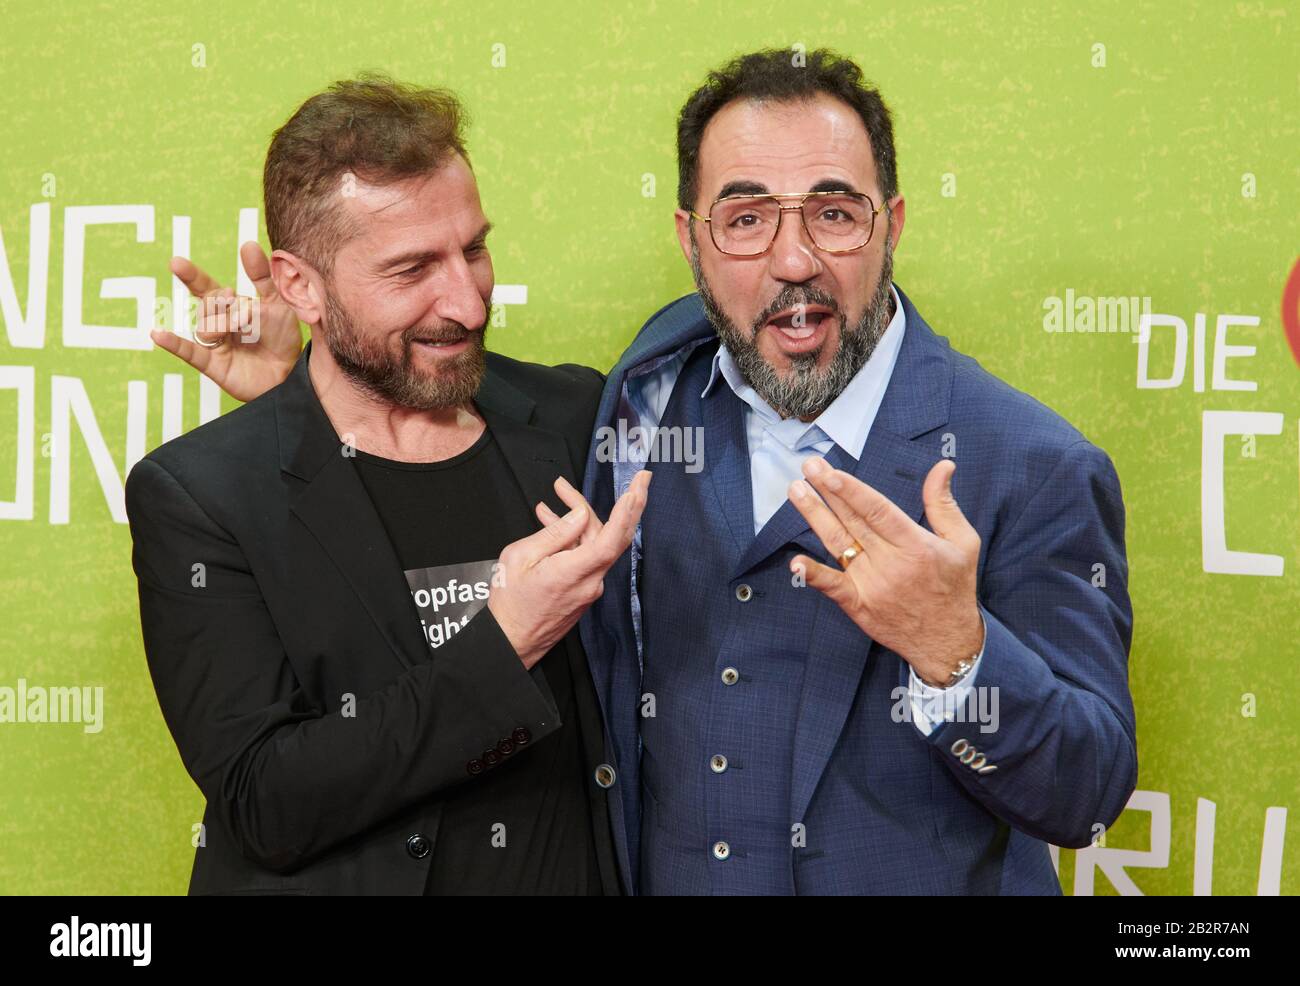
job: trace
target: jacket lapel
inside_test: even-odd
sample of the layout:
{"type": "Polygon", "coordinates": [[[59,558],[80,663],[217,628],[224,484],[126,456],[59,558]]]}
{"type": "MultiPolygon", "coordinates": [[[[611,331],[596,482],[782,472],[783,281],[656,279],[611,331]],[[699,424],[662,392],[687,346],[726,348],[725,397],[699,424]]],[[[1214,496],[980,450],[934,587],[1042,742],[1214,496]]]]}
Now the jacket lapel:
{"type": "Polygon", "coordinates": [[[568,511],[553,490],[553,483],[557,476],[563,476],[572,484],[577,485],[575,470],[563,437],[558,433],[537,427],[530,423],[536,406],[534,401],[495,372],[493,356],[489,354],[487,371],[474,402],[487,422],[523,492],[530,509],[543,500],[560,514],[568,511]]]}
{"type": "MultiPolygon", "coordinates": [[[[715,386],[702,401],[701,414],[704,436],[704,466],[718,500],[721,511],[731,535],[731,544],[715,546],[724,551],[733,565],[745,554],[754,541],[752,486],[743,404],[724,382],[715,386]]],[[[706,346],[704,354],[697,358],[712,360],[716,347],[706,346]]],[[[685,395],[688,400],[699,400],[697,394],[685,395]]]]}
{"type": "Polygon", "coordinates": [[[310,531],[355,592],[399,664],[407,669],[428,658],[428,647],[421,638],[418,619],[413,610],[404,573],[380,519],[344,447],[318,399],[308,373],[310,342],[283,385],[275,393],[282,471],[301,481],[290,497],[290,509],[310,531]]]}

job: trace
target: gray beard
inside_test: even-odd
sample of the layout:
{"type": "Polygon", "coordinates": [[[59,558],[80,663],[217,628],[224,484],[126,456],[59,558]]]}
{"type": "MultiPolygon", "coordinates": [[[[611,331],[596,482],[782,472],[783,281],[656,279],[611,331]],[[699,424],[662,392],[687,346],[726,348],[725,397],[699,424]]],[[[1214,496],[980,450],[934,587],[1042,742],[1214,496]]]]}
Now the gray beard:
{"type": "Polygon", "coordinates": [[[813,286],[787,285],[757,318],[747,333],[743,331],[721,310],[703,275],[693,228],[691,232],[691,264],[697,289],[708,319],[731,356],[746,383],[783,418],[797,417],[808,421],[821,413],[838,397],[869,359],[892,319],[892,247],[887,224],[884,255],[878,286],[855,327],[848,331],[845,317],[834,298],[813,286]],[[825,370],[816,367],[823,348],[789,357],[792,367],[784,376],[763,358],[757,344],[758,334],[771,316],[798,303],[825,305],[839,321],[839,346],[825,370]]]}
{"type": "Polygon", "coordinates": [[[335,362],[347,377],[383,403],[415,410],[437,410],[467,405],[478,391],[485,369],[485,335],[492,311],[481,330],[468,331],[471,346],[464,352],[445,363],[435,377],[414,370],[412,355],[413,339],[456,335],[454,323],[440,330],[417,326],[406,330],[401,337],[402,350],[400,358],[385,347],[384,342],[366,334],[331,294],[326,295],[326,318],[321,323],[324,340],[335,362]]]}

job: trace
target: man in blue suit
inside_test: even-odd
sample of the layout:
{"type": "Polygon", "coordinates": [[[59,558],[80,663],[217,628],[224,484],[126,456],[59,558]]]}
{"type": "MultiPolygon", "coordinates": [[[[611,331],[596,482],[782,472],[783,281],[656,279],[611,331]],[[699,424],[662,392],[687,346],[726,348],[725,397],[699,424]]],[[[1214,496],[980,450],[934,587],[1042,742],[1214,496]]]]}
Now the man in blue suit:
{"type": "Polygon", "coordinates": [[[606,778],[624,882],[642,894],[1061,894],[1047,845],[1086,847],[1119,816],[1137,782],[1135,718],[1126,678],[1132,627],[1120,486],[1109,457],[1049,408],[1000,381],[935,334],[892,278],[892,253],[904,226],[889,111],[852,62],[820,50],[798,60],[779,49],[746,55],[709,76],[679,117],[679,239],[699,290],[653,315],[607,379],[582,492],[603,516],[643,463],[656,475],[634,547],[612,570],[581,627],[615,760],[606,778]]]}

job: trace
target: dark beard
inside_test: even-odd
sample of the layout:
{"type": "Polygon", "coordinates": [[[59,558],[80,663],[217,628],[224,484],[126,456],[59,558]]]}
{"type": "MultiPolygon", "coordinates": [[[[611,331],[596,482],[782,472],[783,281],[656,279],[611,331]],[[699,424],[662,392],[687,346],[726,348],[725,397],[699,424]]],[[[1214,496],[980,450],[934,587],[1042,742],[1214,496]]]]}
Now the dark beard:
{"type": "Polygon", "coordinates": [[[367,334],[330,293],[326,295],[326,317],[321,323],[325,342],[336,363],[348,377],[385,403],[416,410],[437,410],[467,405],[477,392],[485,370],[485,336],[491,313],[481,329],[472,331],[457,323],[448,322],[438,327],[414,326],[402,332],[400,357],[386,348],[383,340],[367,334]],[[463,353],[444,361],[436,375],[432,376],[413,368],[412,340],[453,341],[467,335],[470,345],[463,353]]]}
{"type": "Polygon", "coordinates": [[[693,229],[691,233],[691,264],[697,289],[708,318],[747,384],[782,417],[810,420],[826,409],[841,393],[874,352],[891,319],[892,246],[887,225],[884,255],[878,286],[853,330],[846,329],[846,318],[833,297],[815,287],[788,284],[755,320],[748,333],[743,333],[720,308],[703,275],[693,229]],[[825,305],[839,321],[839,346],[825,370],[817,370],[822,348],[789,357],[792,368],[783,376],[761,356],[757,342],[758,334],[773,315],[798,304],[825,305]]]}

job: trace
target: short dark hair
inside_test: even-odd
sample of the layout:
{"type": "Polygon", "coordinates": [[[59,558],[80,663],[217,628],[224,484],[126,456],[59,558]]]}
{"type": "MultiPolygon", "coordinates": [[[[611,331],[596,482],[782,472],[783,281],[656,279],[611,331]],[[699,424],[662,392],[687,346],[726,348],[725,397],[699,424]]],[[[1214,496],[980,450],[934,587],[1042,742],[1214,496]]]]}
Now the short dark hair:
{"type": "Polygon", "coordinates": [[[274,135],[266,158],[263,177],[265,217],[271,249],[283,249],[303,257],[328,276],[336,252],[355,232],[338,203],[339,185],[349,173],[364,182],[383,185],[435,171],[454,153],[468,161],[463,135],[469,120],[458,98],[450,90],[399,83],[379,73],[364,73],[356,78],[335,82],[325,91],[308,98],[274,135]]]}
{"type": "Polygon", "coordinates": [[[712,117],[730,102],[740,99],[779,102],[806,101],[824,93],[844,101],[859,114],[869,137],[882,194],[887,202],[897,194],[897,175],[891,115],[878,90],[864,83],[861,68],[851,60],[825,48],[803,53],[774,47],[738,56],[724,66],[709,73],[704,83],[690,95],[679,114],[677,128],[678,171],[678,206],[683,209],[693,209],[698,190],[699,151],[704,131],[712,117]]]}

